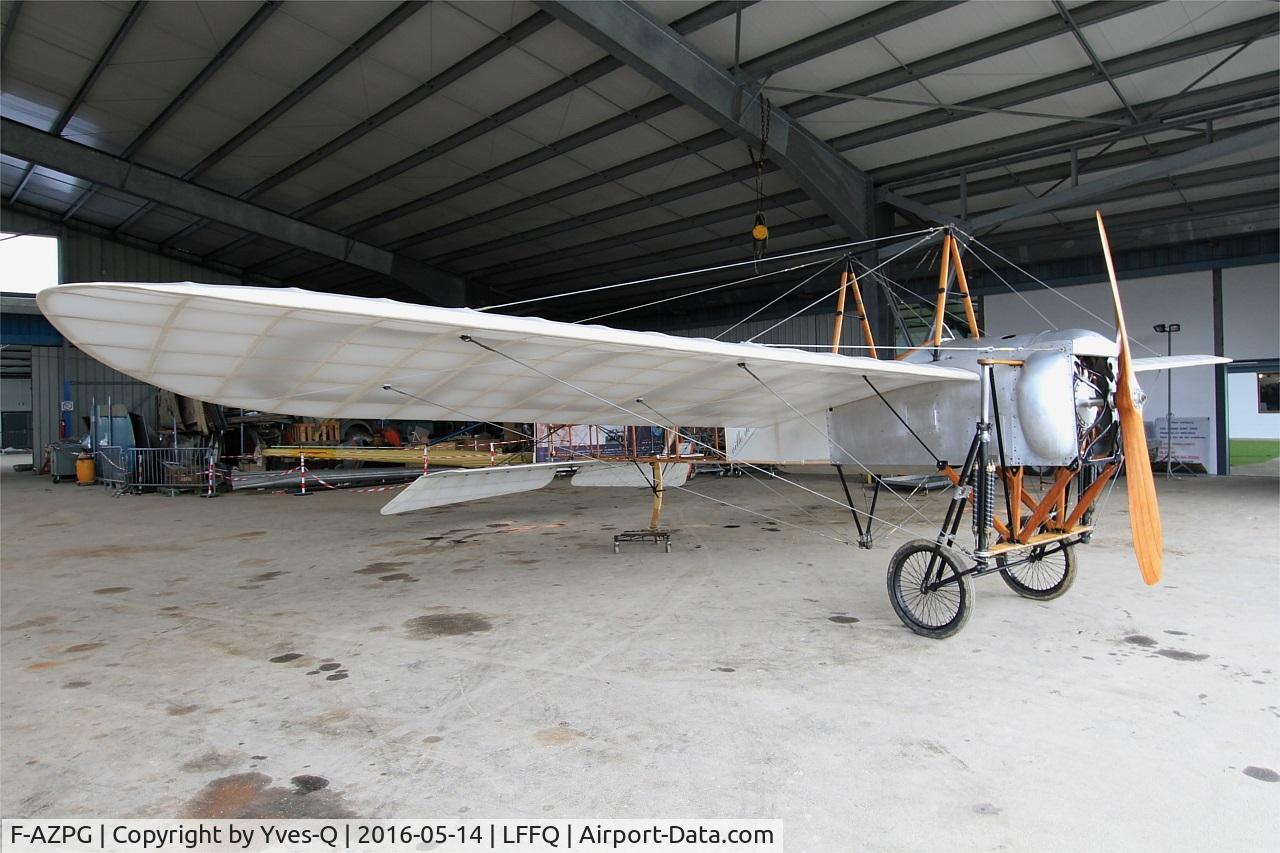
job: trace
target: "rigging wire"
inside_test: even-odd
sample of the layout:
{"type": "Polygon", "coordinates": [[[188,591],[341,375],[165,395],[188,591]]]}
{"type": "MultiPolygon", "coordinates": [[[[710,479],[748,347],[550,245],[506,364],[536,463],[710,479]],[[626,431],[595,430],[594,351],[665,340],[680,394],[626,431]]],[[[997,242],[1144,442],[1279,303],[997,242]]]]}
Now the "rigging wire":
{"type": "MultiPolygon", "coordinates": [[[[627,415],[661,428],[665,428],[663,424],[616,403],[606,399],[576,384],[547,372],[536,366],[503,352],[480,341],[469,335],[461,335],[460,339],[520,366],[556,383],[561,384],[627,415]]],[[[847,504],[816,491],[808,487],[749,462],[741,461],[737,463],[752,468],[773,479],[783,482],[846,510],[850,509],[847,504]]],[[[712,446],[692,436],[685,436],[692,443],[714,451],[712,446]]],[[[886,525],[897,528],[901,527],[883,519],[877,519],[886,525]]],[[[912,507],[913,511],[924,517],[919,511],[912,507]]],[[[863,515],[870,517],[865,511],[863,515]]]]}
{"type": "MultiPolygon", "coordinates": [[[[886,485],[883,479],[874,473],[855,456],[829,435],[828,431],[818,426],[806,415],[784,398],[767,383],[751,370],[745,362],[740,362],[738,366],[814,430],[827,438],[831,445],[844,454],[868,476],[883,486],[886,485]]],[[[930,519],[889,486],[890,491],[896,498],[927,523],[932,524],[930,519]]],[[[938,457],[926,446],[926,450],[936,461],[938,457]]],[[[871,386],[878,396],[880,392],[871,386]]],[[[868,385],[872,384],[867,379],[868,385]]],[[[863,513],[869,517],[869,513],[863,513]]]]}
{"type": "MultiPolygon", "coordinates": [[[[759,333],[747,339],[748,342],[753,342],[758,338],[800,315],[837,294],[846,285],[842,282],[839,287],[823,295],[817,299],[759,333]]],[[[938,229],[928,229],[924,237],[874,267],[867,270],[868,274],[873,273],[930,239],[938,229]]]]}
{"type": "Polygon", "coordinates": [[[847,256],[838,256],[825,266],[775,298],[715,336],[713,340],[719,340],[725,335],[744,324],[776,303],[798,290],[818,276],[830,269],[833,265],[847,256]]]}
{"type": "Polygon", "coordinates": [[[768,272],[756,274],[732,281],[640,304],[575,321],[574,324],[590,323],[595,321],[649,307],[738,285],[776,275],[781,275],[822,263],[828,259],[823,257],[815,260],[785,268],[768,272]]]}
{"type": "MultiPolygon", "coordinates": [[[[818,524],[830,524],[819,518],[806,508],[785,497],[782,493],[771,486],[765,481],[758,478],[747,470],[746,474],[755,482],[762,486],[784,502],[818,524]]],[[[644,407],[672,425],[668,428],[675,432],[678,442],[682,434],[672,418],[655,409],[641,398],[637,398],[636,403],[644,407]]],[[[726,452],[726,460],[729,458],[726,452]]]]}
{"type": "MultiPolygon", "coordinates": [[[[663,488],[686,492],[732,509],[765,519],[772,523],[795,528],[816,536],[850,546],[854,544],[847,539],[830,535],[757,511],[746,508],[701,492],[694,491],[686,486],[674,486],[664,484],[663,488]]],[[[383,385],[384,389],[432,405],[439,406],[468,420],[496,427],[533,441],[536,447],[538,442],[551,439],[551,434],[541,439],[517,429],[510,429],[499,424],[474,417],[466,413],[421,397],[389,385],[383,385]]],[[[586,461],[599,462],[604,461],[574,449],[571,443],[567,452],[586,461]]],[[[649,485],[650,490],[657,492],[656,482],[636,463],[641,475],[649,485]]],[[[820,521],[810,513],[806,513],[810,517],[820,521]]],[[[781,496],[776,490],[770,489],[775,494],[781,496]]],[[[753,481],[762,482],[756,478],[752,477],[753,481]]],[[[605,465],[611,465],[606,460],[605,465]]],[[[625,467],[619,464],[615,467],[625,467]]],[[[681,434],[677,431],[677,438],[681,434]]]]}
{"type": "MultiPolygon", "coordinates": [[[[1114,320],[1108,321],[1065,294],[1058,288],[1053,287],[1021,267],[991,247],[983,243],[974,236],[962,231],[970,240],[1030,279],[1034,282],[1067,302],[1077,309],[1104,324],[1115,328],[1114,320]]],[[[1162,355],[1156,349],[1140,341],[1130,337],[1130,342],[1142,347],[1157,356],[1162,355]]]]}
{"type": "MultiPolygon", "coordinates": [[[[924,317],[908,299],[919,302],[932,311],[935,307],[934,301],[929,297],[914,290],[882,273],[875,274],[891,289],[895,289],[901,292],[902,296],[897,297],[898,301],[911,312],[915,320],[927,328],[932,328],[932,322],[924,317]]],[[[908,276],[914,275],[927,261],[928,266],[932,266],[935,258],[939,258],[941,250],[931,250],[923,254],[908,276]]],[[[953,310],[949,310],[944,307],[944,316],[958,326],[966,325],[967,319],[953,310]]],[[[951,332],[951,323],[944,326],[951,332]]],[[[855,263],[866,266],[855,259],[855,263]]],[[[930,346],[930,350],[937,349],[930,346]]]]}
{"type": "MultiPolygon", "coordinates": [[[[755,264],[754,259],[727,263],[705,268],[675,272],[560,293],[546,295],[505,303],[486,306],[470,310],[484,312],[521,305],[581,295],[675,278],[710,273],[742,266],[755,264]]],[[[800,256],[839,251],[872,244],[891,239],[895,240],[924,233],[932,234],[941,229],[934,227],[895,235],[837,244],[830,246],[796,251],[774,256],[767,260],[778,261],[800,256]]]]}
{"type": "MultiPolygon", "coordinates": [[[[1055,330],[1059,328],[1024,295],[1010,283],[998,272],[976,251],[970,254],[975,258],[990,272],[1012,293],[1019,298],[1022,302],[1042,319],[1051,328],[1055,330]]],[[[986,247],[975,239],[971,239],[971,246],[975,244],[986,247]]]]}

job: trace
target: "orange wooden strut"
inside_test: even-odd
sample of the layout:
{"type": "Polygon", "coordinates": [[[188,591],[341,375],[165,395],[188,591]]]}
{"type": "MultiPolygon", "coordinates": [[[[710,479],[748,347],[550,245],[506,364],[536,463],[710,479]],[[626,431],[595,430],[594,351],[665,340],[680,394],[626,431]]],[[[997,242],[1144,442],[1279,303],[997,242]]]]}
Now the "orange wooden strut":
{"type": "Polygon", "coordinates": [[[1021,535],[1017,541],[1025,543],[1030,536],[1045,522],[1051,512],[1058,504],[1072,478],[1072,470],[1065,468],[1059,468],[1055,482],[1040,501],[1021,531],[1021,535]]]}
{"type": "Polygon", "coordinates": [[[958,287],[963,297],[963,303],[967,321],[970,329],[971,336],[975,339],[980,338],[980,333],[966,276],[956,240],[950,240],[950,252],[955,268],[958,287]]]}
{"type": "Polygon", "coordinates": [[[938,347],[942,341],[942,334],[950,259],[952,238],[949,233],[944,234],[939,271],[938,289],[936,298],[934,324],[933,345],[938,347]]]}
{"type": "Polygon", "coordinates": [[[840,287],[838,292],[834,323],[832,347],[832,352],[838,354],[842,330],[846,299],[846,292],[850,275],[847,270],[841,273],[840,287]]]}
{"type": "Polygon", "coordinates": [[[1117,463],[1111,463],[1106,467],[1095,481],[1091,484],[1078,501],[1077,505],[1068,518],[1065,526],[1067,530],[1073,529],[1096,499],[1118,468],[1117,463]]]}
{"type": "Polygon", "coordinates": [[[850,272],[850,287],[854,300],[855,310],[861,325],[864,341],[868,348],[869,357],[878,358],[872,331],[864,305],[859,283],[855,273],[850,272]]]}

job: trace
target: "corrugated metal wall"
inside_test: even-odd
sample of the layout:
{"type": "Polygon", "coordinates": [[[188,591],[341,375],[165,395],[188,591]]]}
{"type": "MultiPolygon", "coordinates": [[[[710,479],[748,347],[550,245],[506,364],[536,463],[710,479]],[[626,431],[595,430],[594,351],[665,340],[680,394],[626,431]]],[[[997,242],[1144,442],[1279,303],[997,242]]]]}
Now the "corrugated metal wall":
{"type": "Polygon", "coordinates": [[[5,209],[0,217],[0,230],[12,233],[30,233],[59,237],[60,282],[104,281],[151,281],[155,282],[188,281],[227,284],[243,283],[238,277],[204,268],[196,264],[156,254],[92,234],[70,228],[58,222],[24,212],[5,209]]]}
{"type": "Polygon", "coordinates": [[[137,281],[158,282],[189,281],[223,284],[238,284],[243,282],[237,277],[207,269],[194,264],[155,254],[92,235],[68,230],[60,241],[61,282],[106,281],[137,281]]]}
{"type": "MultiPolygon", "coordinates": [[[[93,401],[104,407],[109,399],[143,415],[149,428],[155,430],[155,388],[137,381],[98,362],[70,346],[32,346],[32,442],[37,450],[58,438],[60,405],[64,380],[72,382],[75,434],[84,433],[83,418],[89,415],[93,401]]],[[[195,281],[211,283],[240,283],[239,278],[69,228],[60,223],[19,211],[5,209],[0,217],[0,230],[12,233],[30,233],[59,237],[60,281],[195,281]]]]}
{"type": "Polygon", "coordinates": [[[113,405],[124,405],[129,411],[141,414],[150,429],[156,430],[155,401],[156,387],[138,381],[105,366],[71,346],[61,347],[34,346],[32,350],[32,429],[33,447],[39,448],[58,439],[60,406],[63,380],[71,381],[75,435],[85,433],[84,420],[91,412],[94,401],[104,408],[109,399],[113,405]]]}

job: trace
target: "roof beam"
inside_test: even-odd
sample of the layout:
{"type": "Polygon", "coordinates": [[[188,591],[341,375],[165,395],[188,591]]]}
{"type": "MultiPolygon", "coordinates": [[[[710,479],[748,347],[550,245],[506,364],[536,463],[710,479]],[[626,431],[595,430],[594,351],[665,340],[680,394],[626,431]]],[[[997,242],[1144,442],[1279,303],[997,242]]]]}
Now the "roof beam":
{"type": "MultiPolygon", "coordinates": [[[[282,0],[266,0],[226,44],[182,90],[119,155],[122,159],[132,160],[147,142],[180,108],[191,100],[199,89],[220,69],[281,5],[282,0]]],[[[61,217],[63,221],[69,220],[96,193],[97,187],[93,185],[86,189],[68,208],[61,217]]]]}
{"type": "MultiPolygon", "coordinates": [[[[1146,232],[1164,232],[1170,235],[1178,233],[1180,223],[1217,216],[1237,217],[1257,210],[1274,216],[1276,201],[1275,190],[1262,190],[1168,205],[1120,214],[1109,215],[1106,220],[1107,233],[1130,230],[1145,234],[1141,240],[1148,245],[1161,243],[1158,237],[1148,236],[1146,232]]],[[[1033,245],[1037,242],[1068,241],[1079,239],[1081,235],[1097,235],[1096,222],[1092,216],[1055,225],[1007,232],[984,242],[993,242],[999,246],[1033,245]]],[[[1186,239],[1195,239],[1195,234],[1186,234],[1186,239]]],[[[1273,217],[1270,224],[1273,229],[1276,223],[1273,217]]]]}
{"type": "Polygon", "coordinates": [[[755,109],[749,96],[749,80],[720,68],[705,54],[629,0],[576,0],[536,0],[541,7],[601,48],[622,59],[632,68],[749,145],[761,143],[795,182],[853,239],[870,234],[871,182],[867,176],[781,110],[762,101],[763,109],[755,109]]]}
{"type": "Polygon", "coordinates": [[[8,57],[8,47],[13,34],[23,6],[23,0],[14,0],[9,4],[10,10],[4,21],[4,27],[3,34],[0,38],[0,64],[8,57]]]}
{"type": "Polygon", "coordinates": [[[968,223],[968,229],[974,231],[995,227],[1008,222],[1058,209],[1086,204],[1109,193],[1156,178],[1168,177],[1183,169],[1210,162],[1225,156],[1270,144],[1272,148],[1280,138],[1280,123],[1274,122],[1264,126],[1158,159],[1117,173],[1110,174],[1089,182],[1051,193],[1035,200],[974,217],[968,223]]]}
{"type": "MultiPolygon", "coordinates": [[[[1264,145],[1280,137],[1280,125],[1271,124],[1189,151],[1182,151],[1149,164],[1119,173],[1022,205],[977,214],[964,228],[971,231],[1054,209],[1080,206],[1091,202],[1123,200],[1162,190],[1155,182],[1166,180],[1177,181],[1179,177],[1171,172],[1220,158],[1234,152],[1264,145]]],[[[651,253],[563,273],[550,273],[526,280],[510,279],[499,282],[503,287],[524,292],[544,285],[569,283],[610,273],[643,268],[657,262],[730,247],[741,242],[735,238],[719,238],[661,253],[651,253]]],[[[1226,182],[1271,174],[1275,160],[1185,174],[1185,186],[1205,186],[1217,181],[1226,182]]],[[[824,216],[782,224],[775,230],[781,235],[828,227],[834,224],[824,216]]],[[[894,254],[919,241],[915,236],[878,248],[881,256],[894,254]]],[[[955,223],[955,218],[950,216],[945,223],[955,223]]],[[[936,242],[940,234],[925,244],[936,242]]],[[[521,269],[517,261],[512,268],[521,269]]]]}
{"type": "MultiPolygon", "coordinates": [[[[1147,231],[1154,226],[1174,239],[1194,239],[1195,232],[1184,227],[1186,222],[1275,206],[1275,197],[1272,191],[1257,191],[1227,197],[1173,205],[1152,210],[1109,215],[1107,219],[1108,232],[1147,231]]],[[[1091,236],[1096,240],[1096,224],[1091,216],[1054,225],[994,235],[982,242],[1008,257],[1018,257],[1018,247],[1043,248],[1053,256],[1077,256],[1080,251],[1080,239],[1091,236]]],[[[643,288],[643,301],[656,300],[740,279],[744,275],[740,269],[655,283],[643,288]]],[[[780,278],[768,277],[755,281],[743,281],[738,286],[698,296],[696,300],[700,307],[739,305],[754,298],[768,298],[762,294],[776,295],[780,278]]],[[[535,309],[547,314],[571,310],[575,320],[620,305],[618,296],[603,292],[573,298],[568,309],[561,308],[561,302],[545,302],[512,309],[513,313],[523,314],[535,309]]],[[[987,292],[1004,290],[998,282],[993,283],[981,261],[967,266],[971,284],[977,290],[987,292]]],[[[899,262],[899,269],[909,272],[915,267],[916,254],[899,262]]],[[[821,249],[826,243],[799,244],[793,250],[821,249]]],[[[670,311],[671,305],[649,310],[648,314],[670,311]]],[[[987,262],[1002,270],[1007,270],[987,255],[987,262]]],[[[634,315],[630,312],[623,316],[645,316],[646,312],[638,309],[634,315]]],[[[800,272],[791,274],[796,280],[809,273],[800,272]]],[[[915,242],[908,239],[898,250],[915,242]]],[[[1117,259],[1127,250],[1118,250],[1117,259]]],[[[886,269],[891,279],[896,275],[886,269]]]]}
{"type": "MultiPolygon", "coordinates": [[[[525,274],[536,268],[562,263],[573,258],[627,245],[674,233],[681,233],[748,214],[754,210],[755,201],[723,207],[619,235],[548,251],[507,262],[471,269],[467,275],[485,279],[491,285],[502,285],[505,271],[507,280],[515,273],[525,274]]],[[[1134,190],[1150,192],[1208,186],[1275,174],[1280,163],[1274,159],[1261,159],[1246,163],[1160,177],[1134,186],[1134,190]]],[[[1039,168],[970,185],[971,197],[1016,186],[1064,176],[1069,166],[1064,164],[1039,168]]],[[[1142,147],[1107,155],[1088,164],[1091,172],[1151,160],[1153,149],[1142,147]]],[[[796,189],[766,197],[763,202],[771,209],[804,200],[803,191],[796,189]]],[[[1177,153],[1201,143],[1197,140],[1174,140],[1153,146],[1155,153],[1177,153]]],[[[950,224],[960,220],[943,212],[921,205],[920,214],[932,211],[931,222],[950,224]]],[[[938,201],[954,201],[954,188],[941,188],[931,195],[938,201]]]]}
{"type": "MultiPolygon", "coordinates": [[[[1079,158],[1079,174],[1122,167],[1144,162],[1155,156],[1170,154],[1196,147],[1205,141],[1202,133],[1107,152],[1079,158]]],[[[988,194],[1044,182],[1060,183],[1072,179],[1072,163],[1064,161],[1017,171],[1008,170],[988,178],[967,183],[967,195],[971,199],[988,194]]],[[[956,186],[939,186],[912,194],[912,200],[932,206],[957,200],[958,192],[956,186]]],[[[1253,124],[1242,126],[1235,126],[1218,132],[1217,138],[1224,138],[1237,132],[1253,129],[1253,124]]]]}
{"type": "Polygon", "coordinates": [[[913,215],[926,222],[947,225],[955,222],[956,218],[925,204],[902,195],[892,190],[880,188],[876,192],[876,198],[878,202],[886,203],[902,211],[913,215]]]}
{"type": "MultiPolygon", "coordinates": [[[[139,0],[131,6],[129,11],[71,100],[61,112],[49,132],[55,135],[61,134],[87,96],[93,86],[131,30],[146,5],[146,0],[139,0]]],[[[8,199],[9,204],[17,202],[34,174],[36,164],[30,163],[26,168],[21,179],[8,199]]]]}
{"type": "MultiPolygon", "coordinates": [[[[1184,126],[1188,123],[1201,123],[1218,111],[1261,100],[1275,102],[1275,75],[1268,72],[1189,93],[1181,97],[1176,113],[1138,126],[1100,135],[1096,125],[1081,121],[1068,121],[1029,131],[942,152],[920,161],[907,161],[878,168],[875,172],[878,185],[894,185],[914,180],[935,180],[963,170],[973,171],[1007,164],[1007,157],[1032,159],[1083,144],[1098,145],[1184,126]]],[[[1164,102],[1158,101],[1136,105],[1140,114],[1164,102]]],[[[1123,117],[1123,110],[1116,110],[1091,117],[1123,117]]]]}
{"type": "MultiPolygon", "coordinates": [[[[528,293],[531,289],[550,286],[558,288],[566,284],[579,281],[601,281],[603,277],[615,273],[631,275],[633,271],[668,262],[724,250],[743,248],[743,237],[742,236],[718,237],[661,251],[645,251],[639,256],[579,268],[567,273],[549,273],[532,279],[508,282],[502,285],[525,296],[544,294],[545,290],[528,293]]],[[[806,233],[819,229],[838,227],[827,214],[785,222],[771,227],[771,237],[779,238],[806,233]]],[[[832,244],[829,237],[825,243],[832,244]]]]}
{"type": "MultiPolygon", "coordinates": [[[[787,110],[792,116],[801,117],[845,103],[848,96],[872,94],[888,90],[1064,34],[1069,31],[1060,16],[1054,14],[961,46],[922,58],[904,67],[894,68],[833,89],[829,96],[817,95],[789,104],[787,110]]],[[[1073,16],[1080,26],[1095,24],[1153,5],[1154,0],[1131,2],[1127,0],[1099,0],[1073,9],[1073,16]]]]}
{"type": "MultiPolygon", "coordinates": [[[[680,107],[682,100],[674,95],[667,95],[638,106],[626,112],[468,179],[360,221],[343,230],[359,233],[413,213],[502,177],[528,168],[680,107]]],[[[943,2],[898,2],[862,17],[868,19],[856,31],[840,28],[847,45],[947,7],[943,2]]],[[[613,175],[623,167],[627,174],[673,159],[671,151],[683,156],[734,139],[730,133],[721,130],[710,132],[582,180],[596,179],[598,184],[604,174],[613,175]]],[[[788,55],[800,61],[809,54],[798,47],[821,35],[830,44],[829,30],[743,63],[745,75],[754,75],[763,67],[779,69],[788,55]]],[[[361,191],[398,173],[402,164],[394,164],[376,175],[297,211],[297,215],[308,216],[356,188],[361,191]]],[[[553,190],[559,197],[581,190],[576,181],[553,190]]],[[[422,241],[420,235],[412,235],[392,243],[397,249],[422,241]]],[[[490,212],[462,220],[468,225],[491,221],[490,212]]],[[[679,40],[685,29],[678,21],[669,28],[662,28],[679,40]]],[[[547,201],[540,193],[537,201],[521,200],[515,203],[536,206],[547,201]]],[[[451,223],[431,233],[435,236],[456,224],[451,223]]]]}
{"type": "MultiPolygon", "coordinates": [[[[578,89],[622,67],[622,61],[606,56],[529,95],[419,151],[317,200],[294,210],[291,215],[304,218],[436,158],[578,89]]],[[[354,128],[339,136],[242,194],[242,198],[251,199],[310,167],[398,115],[406,109],[454,82],[553,21],[547,13],[538,11],[354,128]]],[[[717,0],[672,23],[673,28],[682,33],[693,32],[732,14],[736,7],[753,5],[756,0],[744,0],[740,4],[729,0],[717,0]]],[[[206,257],[213,257],[242,248],[258,239],[256,235],[245,235],[214,250],[206,257]]]]}
{"type": "MultiPolygon", "coordinates": [[[[181,175],[181,179],[189,181],[195,179],[220,162],[263,129],[290,110],[396,28],[425,5],[428,0],[409,0],[403,2],[334,58],[296,87],[287,95],[252,121],[239,132],[181,175]]],[[[152,207],[145,205],[129,216],[112,230],[118,231],[124,229],[147,213],[152,207]]],[[[167,245],[173,238],[164,241],[167,245]]]]}
{"type": "MultiPolygon", "coordinates": [[[[649,197],[644,197],[588,214],[571,221],[584,225],[591,222],[627,214],[644,207],[705,192],[731,182],[749,177],[750,167],[739,169],[680,185],[649,197]]],[[[1172,154],[1200,145],[1204,137],[1196,136],[1153,143],[1149,146],[1097,155],[1085,162],[1090,172],[1146,162],[1160,153],[1172,154]]],[[[1042,167],[1019,173],[1011,173],[969,184],[969,196],[973,197],[1040,181],[1060,179],[1070,175],[1070,166],[1066,163],[1042,167]]],[[[429,261],[454,260],[470,255],[482,258],[494,249],[525,242],[570,229],[564,227],[564,223],[552,223],[546,226],[516,235],[501,245],[464,248],[429,261]]],[[[469,269],[467,276],[487,277],[501,270],[527,269],[529,264],[543,258],[570,257],[577,254],[580,247],[575,245],[563,250],[516,259],[502,264],[489,264],[469,269]]],[[[932,205],[954,199],[956,187],[940,187],[904,201],[932,205]]],[[[957,220],[931,206],[918,212],[932,211],[933,215],[924,217],[933,221],[951,223],[957,220]]],[[[1254,129],[1255,124],[1219,130],[1219,138],[1254,129]]],[[[703,213],[678,221],[701,224],[713,221],[703,213]]],[[[616,247],[618,238],[609,238],[608,242],[616,247]]],[[[887,190],[877,189],[878,196],[887,190]]],[[[880,174],[876,171],[872,173],[873,179],[880,174]]],[[[594,246],[596,241],[582,246],[594,246]]],[[[734,209],[724,207],[721,212],[734,209]]]]}
{"type": "MultiPolygon", "coordinates": [[[[1059,16],[1055,15],[913,62],[909,67],[895,68],[836,88],[831,96],[814,96],[787,105],[784,109],[790,116],[799,117],[846,102],[847,96],[880,92],[1065,33],[1065,25],[1059,16]]],[[[444,237],[626,176],[655,165],[670,162],[730,139],[727,133],[715,131],[575,181],[393,242],[390,247],[398,249],[444,237]]],[[[466,248],[472,255],[574,229],[582,224],[611,217],[598,211],[466,248]]],[[[1098,23],[1152,4],[1146,1],[1101,0],[1073,9],[1073,16],[1082,26],[1098,23]]],[[[914,21],[940,9],[908,2],[879,9],[854,20],[875,19],[879,28],[869,34],[874,35],[894,27],[890,12],[898,16],[896,27],[911,22],[901,16],[914,12],[914,21]]],[[[774,65],[773,55],[789,49],[785,47],[743,65],[743,71],[754,78],[758,73],[756,62],[774,65]]],[[[695,181],[686,195],[664,197],[664,202],[714,188],[695,181]]],[[[731,184],[742,178],[728,178],[714,175],[715,187],[731,184]]],[[[432,258],[433,263],[445,263],[448,256],[432,258]]],[[[772,170],[775,166],[769,161],[765,169],[772,170]]]]}
{"type": "MultiPolygon", "coordinates": [[[[1066,32],[1061,19],[1055,15],[1002,34],[913,63],[911,73],[897,69],[833,90],[844,93],[874,91],[927,74],[932,74],[1013,47],[1066,32]]],[[[633,172],[628,163],[599,174],[585,177],[562,188],[554,188],[528,200],[520,200],[468,218],[393,242],[390,246],[399,250],[415,243],[446,236],[473,225],[518,212],[535,202],[548,201],[633,172]]],[[[893,165],[874,170],[872,175],[878,186],[887,181],[938,177],[937,165],[946,162],[948,169],[986,163],[992,150],[1015,151],[1019,147],[1003,140],[975,145],[930,158],[922,164],[914,162],[893,165]],[[960,153],[976,155],[967,160],[958,159],[960,153]]],[[[619,205],[617,214],[604,209],[430,259],[435,263],[451,261],[457,254],[481,255],[492,250],[568,231],[585,224],[629,212],[625,205],[619,205]]],[[[1128,115],[1114,112],[1062,123],[1011,138],[1030,141],[1044,137],[1073,141],[1096,135],[1095,122],[1124,123],[1128,115]]],[[[1083,26],[1150,4],[1099,2],[1076,8],[1071,14],[1083,26]]],[[[1236,99],[1241,87],[1226,83],[1203,96],[1193,92],[1183,106],[1199,110],[1212,105],[1215,98],[1236,99]]],[[[785,110],[792,115],[802,115],[846,101],[844,97],[826,98],[819,96],[788,105],[785,110]]],[[[689,184],[689,192],[680,194],[663,193],[663,201],[681,198],[742,179],[725,174],[689,184]]],[[[691,152],[672,147],[647,156],[640,168],[675,159],[691,152]]],[[[1165,106],[1163,101],[1138,106],[1144,111],[1165,106]]],[[[1160,130],[1161,125],[1142,126],[1144,134],[1160,130]]],[[[701,150],[701,138],[683,144],[701,150]]],[[[723,141],[720,133],[707,134],[713,141],[723,141]]],[[[1237,41],[1242,37],[1238,31],[1229,37],[1237,41]]],[[[1256,31],[1275,27],[1264,23],[1256,31]]],[[[1119,136],[1134,135],[1129,130],[1119,136]]]]}
{"type": "MultiPolygon", "coordinates": [[[[552,23],[551,17],[541,12],[536,12],[518,23],[352,128],[269,176],[242,194],[240,198],[251,199],[289,180],[339,150],[349,145],[392,120],[406,111],[552,23]]],[[[478,125],[489,127],[483,119],[478,125]]]]}
{"type": "Polygon", "coordinates": [[[1129,113],[1133,123],[1139,123],[1139,118],[1123,94],[1106,66],[1098,56],[1089,43],[1082,30],[1066,7],[1062,0],[1053,0],[1053,4],[1069,27],[1073,36],[1084,52],[1097,72],[1103,76],[1121,104],[1129,113]]]}
{"type": "Polygon", "coordinates": [[[165,173],[139,165],[3,117],[0,121],[0,151],[137,197],[223,223],[272,235],[273,239],[394,278],[438,304],[465,305],[465,288],[463,280],[418,262],[200,186],[165,173]]]}
{"type": "MultiPolygon", "coordinates": [[[[387,248],[397,251],[541,205],[698,152],[734,138],[724,130],[714,130],[644,156],[544,191],[387,244],[387,248]]],[[[342,233],[358,233],[429,207],[509,174],[531,167],[613,132],[617,132],[681,105],[676,97],[664,96],[626,113],[487,171],[348,226],[342,233]]],[[[798,59],[808,54],[799,47],[817,40],[832,46],[834,30],[843,34],[847,46],[951,7],[949,2],[919,2],[900,0],[860,16],[857,28],[842,24],[741,64],[743,73],[754,76],[761,67],[777,67],[787,53],[798,59]]],[[[416,154],[292,213],[296,216],[306,216],[398,174],[411,163],[421,165],[416,154]]],[[[693,30],[685,23],[703,9],[670,25],[678,34],[693,30]]],[[[259,263],[256,268],[263,268],[293,257],[291,253],[259,263]]],[[[581,78],[583,71],[572,76],[581,78]]]]}
{"type": "MultiPolygon", "coordinates": [[[[755,175],[755,168],[749,164],[739,168],[717,173],[644,196],[584,214],[483,243],[478,246],[466,246],[431,259],[431,264],[448,265],[456,261],[481,259],[495,251],[573,230],[583,226],[636,212],[750,179],[755,175]]],[[[773,162],[765,162],[765,174],[776,172],[778,168],[773,162]]]]}
{"type": "MultiPolygon", "coordinates": [[[[1134,74],[1234,46],[1280,30],[1280,16],[1266,15],[1113,59],[1109,64],[1110,73],[1116,77],[1134,74]]],[[[965,101],[959,106],[989,109],[1000,109],[1090,86],[1098,82],[1098,71],[1092,64],[965,101]]],[[[949,124],[968,116],[944,108],[929,111],[829,139],[830,146],[841,152],[949,124]]],[[[1128,119],[1133,109],[1126,103],[1123,118],[1128,119]]]]}
{"type": "MultiPolygon", "coordinates": [[[[1047,193],[1030,201],[978,215],[967,221],[890,190],[877,189],[877,199],[932,222],[944,225],[956,224],[968,230],[992,228],[1015,219],[1088,203],[1123,188],[1144,185],[1149,192],[1159,192],[1161,183],[1167,182],[1174,190],[1181,186],[1178,173],[1185,169],[1280,140],[1280,125],[1273,122],[1241,132],[1224,135],[1212,143],[1195,144],[1190,140],[1177,140],[1176,150],[1163,158],[1153,161],[1151,149],[1146,147],[1119,152],[1109,158],[1112,166],[1138,161],[1141,165],[1063,190],[1047,193]]],[[[1032,170],[1024,176],[1014,173],[982,183],[993,185],[979,191],[993,191],[1013,185],[1021,185],[1062,176],[1063,166],[1049,166],[1032,170]]],[[[1217,173],[1228,182],[1233,174],[1258,175],[1269,174],[1273,159],[1242,164],[1217,173]]],[[[943,188],[930,195],[951,201],[955,194],[948,188],[943,188]]],[[[1217,171],[1209,169],[1191,185],[1202,186],[1213,181],[1204,180],[1217,171]]],[[[1108,167],[1094,163],[1094,171],[1108,167]]]]}
{"type": "Polygon", "coordinates": [[[483,278],[491,284],[500,284],[503,272],[524,274],[532,269],[555,264],[577,257],[615,248],[635,245],[644,241],[671,234],[688,233],[704,226],[741,217],[750,217],[759,209],[770,209],[803,202],[808,198],[802,189],[793,189],[769,196],[723,207],[617,235],[524,257],[515,262],[498,264],[472,271],[470,275],[483,278]]]}

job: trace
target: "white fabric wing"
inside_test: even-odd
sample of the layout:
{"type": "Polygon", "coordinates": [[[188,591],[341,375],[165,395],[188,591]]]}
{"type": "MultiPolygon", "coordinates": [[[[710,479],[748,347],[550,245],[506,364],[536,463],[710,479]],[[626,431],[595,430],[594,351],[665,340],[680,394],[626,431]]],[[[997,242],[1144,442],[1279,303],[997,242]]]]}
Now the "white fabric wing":
{"type": "Polygon", "coordinates": [[[1222,364],[1231,362],[1231,358],[1209,355],[1174,355],[1132,359],[1132,365],[1135,373],[1199,366],[1222,364]]]}
{"type": "Polygon", "coordinates": [[[563,463],[539,463],[535,464],[459,470],[455,469],[437,471],[421,476],[380,509],[381,515],[392,515],[430,508],[535,490],[550,485],[559,468],[565,467],[563,463]]]}
{"type": "Polygon", "coordinates": [[[870,378],[880,391],[942,380],[974,381],[974,373],[957,369],[622,330],[297,290],[196,284],[87,283],[48,287],[37,295],[41,311],[77,347],[117,370],[182,395],[234,407],[321,418],[447,419],[516,422],[646,424],[664,418],[685,426],[763,426],[794,416],[788,403],[803,411],[818,411],[874,394],[862,377],[870,378]],[[738,365],[745,364],[777,393],[770,392],[738,365]]]}

